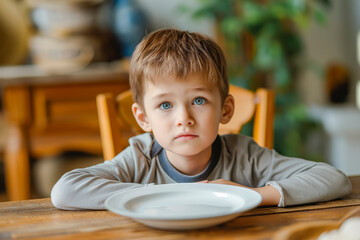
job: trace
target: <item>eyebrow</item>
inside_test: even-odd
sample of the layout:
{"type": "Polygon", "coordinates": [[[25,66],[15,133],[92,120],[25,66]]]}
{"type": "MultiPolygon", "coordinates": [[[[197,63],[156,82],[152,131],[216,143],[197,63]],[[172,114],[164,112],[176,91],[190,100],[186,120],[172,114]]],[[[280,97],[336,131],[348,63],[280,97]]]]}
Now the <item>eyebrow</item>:
{"type": "Polygon", "coordinates": [[[200,88],[195,88],[192,90],[198,91],[213,92],[212,88],[208,88],[198,87],[200,88]]]}
{"type": "MultiPolygon", "coordinates": [[[[210,88],[199,87],[197,88],[190,89],[190,92],[206,92],[210,93],[214,91],[210,88]]],[[[151,98],[153,99],[158,99],[165,98],[172,95],[171,93],[161,93],[153,97],[151,98]]]]}

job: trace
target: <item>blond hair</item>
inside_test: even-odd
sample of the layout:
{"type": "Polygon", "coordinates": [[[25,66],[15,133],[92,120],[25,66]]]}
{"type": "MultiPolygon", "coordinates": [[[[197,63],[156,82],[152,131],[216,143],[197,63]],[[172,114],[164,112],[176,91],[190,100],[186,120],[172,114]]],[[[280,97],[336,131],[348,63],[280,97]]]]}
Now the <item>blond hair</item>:
{"type": "Polygon", "coordinates": [[[137,46],[132,56],[130,63],[130,74],[129,72],[130,85],[133,95],[134,101],[143,106],[143,97],[144,93],[145,79],[155,83],[157,78],[175,77],[178,79],[186,79],[187,76],[193,73],[200,73],[212,84],[218,87],[222,98],[222,104],[229,92],[229,83],[225,58],[221,48],[213,41],[210,38],[198,33],[191,33],[187,31],[182,31],[174,29],[163,29],[151,33],[144,38],[137,46]]]}

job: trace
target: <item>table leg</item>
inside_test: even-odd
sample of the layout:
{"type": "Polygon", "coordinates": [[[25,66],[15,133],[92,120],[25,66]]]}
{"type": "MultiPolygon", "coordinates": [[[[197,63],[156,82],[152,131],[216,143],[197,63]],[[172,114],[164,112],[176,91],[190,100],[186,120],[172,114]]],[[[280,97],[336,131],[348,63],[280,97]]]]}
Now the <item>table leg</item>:
{"type": "Polygon", "coordinates": [[[21,200],[30,198],[30,173],[29,150],[28,134],[27,130],[32,118],[31,117],[31,104],[30,89],[25,86],[11,86],[3,88],[3,107],[8,128],[8,133],[7,142],[5,148],[5,154],[4,159],[5,171],[6,189],[9,200],[21,200]]]}
{"type": "Polygon", "coordinates": [[[4,160],[5,168],[6,190],[8,199],[12,201],[15,200],[22,200],[30,198],[30,167],[29,152],[28,145],[26,139],[26,132],[24,128],[19,126],[10,125],[8,131],[8,138],[5,150],[5,156],[4,160]]]}

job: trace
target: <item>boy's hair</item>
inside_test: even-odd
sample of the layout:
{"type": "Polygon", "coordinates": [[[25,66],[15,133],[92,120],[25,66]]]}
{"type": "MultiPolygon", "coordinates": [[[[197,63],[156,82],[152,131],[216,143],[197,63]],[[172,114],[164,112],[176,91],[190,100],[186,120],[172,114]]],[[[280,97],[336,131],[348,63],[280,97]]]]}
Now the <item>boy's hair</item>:
{"type": "Polygon", "coordinates": [[[130,63],[130,71],[129,75],[130,81],[130,86],[133,93],[134,101],[143,106],[143,101],[145,82],[149,80],[155,84],[157,78],[174,77],[178,79],[184,79],[192,73],[202,73],[207,80],[219,88],[223,103],[229,91],[229,83],[226,62],[224,55],[220,47],[213,41],[209,38],[199,33],[191,33],[187,31],[183,31],[172,29],[163,29],[151,33],[144,38],[137,46],[132,56],[130,63]]]}

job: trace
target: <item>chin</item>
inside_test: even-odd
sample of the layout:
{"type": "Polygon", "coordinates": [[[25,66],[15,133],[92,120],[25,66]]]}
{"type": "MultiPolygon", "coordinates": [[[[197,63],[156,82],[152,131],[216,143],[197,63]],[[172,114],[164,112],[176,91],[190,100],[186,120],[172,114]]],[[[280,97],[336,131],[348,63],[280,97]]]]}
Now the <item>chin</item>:
{"type": "Polygon", "coordinates": [[[185,157],[189,157],[194,156],[198,154],[199,154],[205,150],[205,149],[202,148],[200,149],[197,147],[195,150],[193,146],[191,147],[186,147],[178,148],[171,152],[177,153],[175,154],[180,155],[185,157]]]}

